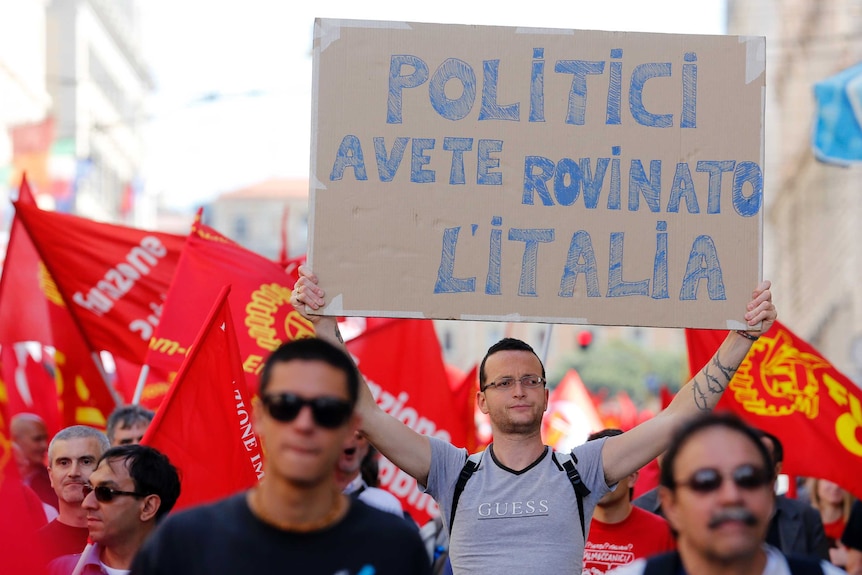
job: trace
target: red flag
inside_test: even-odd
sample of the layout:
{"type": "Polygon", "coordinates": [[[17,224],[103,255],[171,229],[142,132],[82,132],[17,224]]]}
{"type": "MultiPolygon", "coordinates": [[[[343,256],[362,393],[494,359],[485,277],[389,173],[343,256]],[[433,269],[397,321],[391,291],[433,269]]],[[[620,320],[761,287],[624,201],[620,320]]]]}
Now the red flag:
{"type": "MultiPolygon", "coordinates": [[[[449,384],[433,322],[426,320],[385,319],[369,322],[367,330],[347,344],[380,407],[419,433],[438,437],[459,446],[467,447],[473,424],[472,416],[454,408],[457,403],[449,384]]],[[[399,498],[403,506],[420,525],[439,513],[436,504],[431,497],[420,492],[415,480],[386,460],[381,460],[380,471],[381,485],[399,498]]]]}
{"type": "Polygon", "coordinates": [[[619,407],[620,427],[623,431],[627,431],[639,423],[639,413],[637,407],[627,392],[624,389],[616,394],[616,400],[619,407]]]}
{"type": "Polygon", "coordinates": [[[229,288],[225,287],[221,291],[182,365],[175,380],[142,441],[167,455],[180,472],[182,483],[181,494],[175,510],[212,501],[253,486],[262,475],[262,453],[258,439],[252,428],[250,397],[246,388],[228,301],[229,288]]]}
{"type": "MultiPolygon", "coordinates": [[[[28,341],[35,341],[47,344],[52,344],[51,327],[47,307],[43,298],[36,296],[44,291],[40,283],[42,261],[22,224],[16,216],[12,222],[6,256],[0,281],[0,344],[28,341]]],[[[18,200],[20,204],[35,206],[35,201],[32,195],[27,179],[22,177],[18,200]]]]}
{"type": "MultiPolygon", "coordinates": [[[[662,410],[668,407],[672,401],[676,393],[670,391],[667,385],[663,384],[660,389],[660,394],[661,408],[662,410]]],[[[695,371],[691,373],[696,373],[695,371]]]]}
{"type": "Polygon", "coordinates": [[[0,350],[0,364],[2,364],[2,377],[5,382],[8,395],[7,415],[11,417],[19,413],[32,413],[40,416],[45,423],[50,438],[63,427],[58,406],[58,398],[54,378],[43,363],[37,361],[30,355],[25,344],[4,344],[0,350]]]}
{"type": "Polygon", "coordinates": [[[550,395],[548,410],[544,417],[542,425],[542,434],[544,443],[558,450],[570,450],[575,446],[584,442],[589,434],[602,429],[603,425],[600,417],[590,396],[577,371],[571,368],[550,395]]]}
{"type": "MultiPolygon", "coordinates": [[[[104,429],[107,417],[117,404],[103,376],[94,363],[92,350],[85,343],[77,326],[74,322],[56,285],[41,260],[27,231],[16,213],[0,287],[0,341],[6,343],[22,341],[35,341],[55,347],[54,357],[56,385],[43,377],[32,366],[29,390],[34,398],[38,397],[41,407],[32,411],[41,414],[51,430],[52,421],[60,427],[81,424],[104,429]],[[60,419],[58,423],[50,405],[52,400],[56,411],[59,399],[60,419]]],[[[23,178],[17,205],[38,210],[26,180],[23,178]]]]}
{"type": "Polygon", "coordinates": [[[479,426],[481,422],[476,420],[476,412],[484,416],[478,408],[476,401],[476,394],[478,390],[478,363],[465,375],[457,379],[450,379],[450,387],[452,391],[454,403],[454,411],[459,421],[472,422],[472,425],[468,425],[466,441],[465,446],[469,453],[473,453],[485,448],[490,441],[490,436],[485,437],[480,434],[479,426]]]}
{"type": "Polygon", "coordinates": [[[230,303],[248,389],[254,394],[257,389],[257,380],[265,358],[283,342],[314,335],[313,326],[298,313],[289,302],[297,276],[298,261],[289,261],[292,272],[289,276],[280,265],[244,248],[196,220],[177,266],[175,278],[167,297],[158,329],[150,344],[146,362],[151,369],[148,386],[144,389],[142,403],[153,408],[157,407],[173,375],[177,370],[195,335],[195,329],[207,315],[206,302],[215,299],[220,285],[231,285],[230,303]]]}
{"type": "Polygon", "coordinates": [[[49,304],[55,348],[54,357],[56,385],[63,427],[74,425],[86,425],[105,431],[108,416],[122,400],[119,396],[115,396],[101,368],[100,360],[87,345],[74,322],[70,313],[60,299],[49,304]]]}
{"type": "Polygon", "coordinates": [[[71,215],[45,211],[19,200],[15,203],[16,217],[20,219],[54,280],[75,321],[92,350],[105,350],[134,362],[143,363],[148,343],[158,322],[164,297],[168,290],[184,240],[181,236],[92,221],[71,215]]]}
{"type": "Polygon", "coordinates": [[[17,469],[9,430],[8,391],[6,383],[0,378],[0,519],[0,573],[44,573],[45,562],[40,555],[36,531],[46,523],[46,516],[41,502],[32,490],[21,482],[17,469]]]}
{"type": "MultiPolygon", "coordinates": [[[[862,390],[839,371],[815,349],[780,323],[776,321],[772,328],[756,342],[736,373],[717,408],[733,411],[752,425],[779,437],[785,446],[784,473],[828,479],[840,485],[858,497],[862,497],[862,476],[857,472],[862,466],[862,390]]],[[[707,363],[724,338],[727,332],[705,330],[686,330],[690,364],[693,374],[707,363]]]]}

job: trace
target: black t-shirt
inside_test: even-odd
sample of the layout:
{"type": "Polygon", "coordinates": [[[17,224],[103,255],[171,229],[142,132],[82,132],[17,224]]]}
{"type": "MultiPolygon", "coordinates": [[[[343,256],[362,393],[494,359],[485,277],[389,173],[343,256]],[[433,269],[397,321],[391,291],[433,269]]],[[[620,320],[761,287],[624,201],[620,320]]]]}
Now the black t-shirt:
{"type": "Polygon", "coordinates": [[[853,505],[849,518],[842,535],[841,540],[846,547],[862,551],[862,501],[856,501],[853,505]]]}
{"type": "Polygon", "coordinates": [[[275,528],[259,520],[248,508],[245,492],[216,503],[187,510],[168,517],[146,542],[134,560],[132,575],[161,575],[174,573],[185,575],[211,575],[245,573],[285,573],[331,575],[430,575],[430,561],[418,533],[407,526],[402,518],[372,508],[359,501],[352,501],[347,515],[337,524],[324,530],[308,533],[290,533],[275,528]]]}

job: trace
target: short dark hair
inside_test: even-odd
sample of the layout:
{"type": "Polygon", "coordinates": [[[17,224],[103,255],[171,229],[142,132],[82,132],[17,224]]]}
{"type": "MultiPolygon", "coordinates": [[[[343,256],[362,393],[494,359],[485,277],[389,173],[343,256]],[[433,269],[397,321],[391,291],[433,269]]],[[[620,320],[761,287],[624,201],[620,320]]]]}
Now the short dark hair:
{"type": "Polygon", "coordinates": [[[700,432],[713,427],[722,427],[739,433],[751,441],[761,456],[764,464],[764,468],[770,479],[774,479],[774,467],[770,456],[757,431],[729,412],[716,413],[710,412],[691,420],[675,433],[665,454],[660,470],[660,485],[672,490],[677,486],[674,477],[675,463],[681,449],[700,432]]]}
{"type": "Polygon", "coordinates": [[[359,387],[359,378],[357,369],[352,360],[344,351],[324,340],[314,337],[309,337],[286,342],[273,351],[266,360],[261,373],[258,393],[262,396],[269,384],[274,366],[278,363],[284,363],[297,360],[312,361],[320,361],[344,372],[347,382],[347,389],[351,405],[355,405],[358,397],[359,387]]]}
{"type": "Polygon", "coordinates": [[[758,429],[757,431],[761,438],[769,439],[772,445],[772,455],[773,463],[776,465],[783,462],[783,445],[779,438],[773,434],[763,430],[758,429]]]}
{"type": "Polygon", "coordinates": [[[135,491],[147,495],[155,494],[160,497],[161,503],[155,517],[157,522],[171,511],[179,497],[181,488],[179,474],[176,468],[165,455],[153,447],[137,444],[132,444],[112,447],[103,454],[98,462],[123,460],[135,485],[135,491]]]}
{"type": "Polygon", "coordinates": [[[480,365],[479,376],[480,389],[484,388],[487,380],[487,376],[485,372],[485,365],[488,358],[495,353],[502,351],[524,351],[532,353],[538,359],[542,369],[541,377],[545,379],[545,368],[540,359],[532,347],[523,341],[515,338],[503,338],[489,348],[480,365]]]}
{"type": "Polygon", "coordinates": [[[112,444],[114,440],[114,435],[116,428],[125,429],[130,428],[139,423],[149,424],[154,419],[154,412],[137,404],[130,404],[117,407],[108,418],[106,426],[106,435],[112,444]]]}

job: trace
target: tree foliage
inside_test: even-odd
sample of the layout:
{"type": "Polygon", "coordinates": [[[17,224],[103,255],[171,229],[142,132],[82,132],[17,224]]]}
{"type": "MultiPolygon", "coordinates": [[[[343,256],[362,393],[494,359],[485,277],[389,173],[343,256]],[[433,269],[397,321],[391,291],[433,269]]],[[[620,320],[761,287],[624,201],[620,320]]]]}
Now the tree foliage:
{"type": "Polygon", "coordinates": [[[601,341],[595,341],[586,349],[575,349],[565,355],[551,376],[552,384],[558,383],[570,368],[577,370],[586,387],[593,393],[606,393],[611,396],[621,391],[626,391],[636,403],[642,404],[646,398],[656,394],[663,384],[675,393],[688,378],[686,357],[683,350],[661,350],[649,349],[631,340],[621,339],[612,339],[601,341]]]}

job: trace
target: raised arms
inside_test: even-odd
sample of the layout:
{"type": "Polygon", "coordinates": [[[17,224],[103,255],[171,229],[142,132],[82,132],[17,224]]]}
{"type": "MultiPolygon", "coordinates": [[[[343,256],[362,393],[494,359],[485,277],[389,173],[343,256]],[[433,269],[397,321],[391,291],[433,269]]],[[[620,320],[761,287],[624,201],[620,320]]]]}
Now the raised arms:
{"type": "MultiPolygon", "coordinates": [[[[669,406],[655,417],[621,435],[608,438],[603,448],[603,459],[605,475],[608,484],[612,484],[637,470],[666,449],[673,432],[691,418],[702,412],[713,410],[740,364],[748,352],[754,341],[732,330],[711,360],[677,394],[669,406]]],[[[772,302],[771,283],[765,280],[753,293],[745,314],[745,319],[750,327],[762,322],[762,332],[766,332],[778,316],[772,302]]]]}

